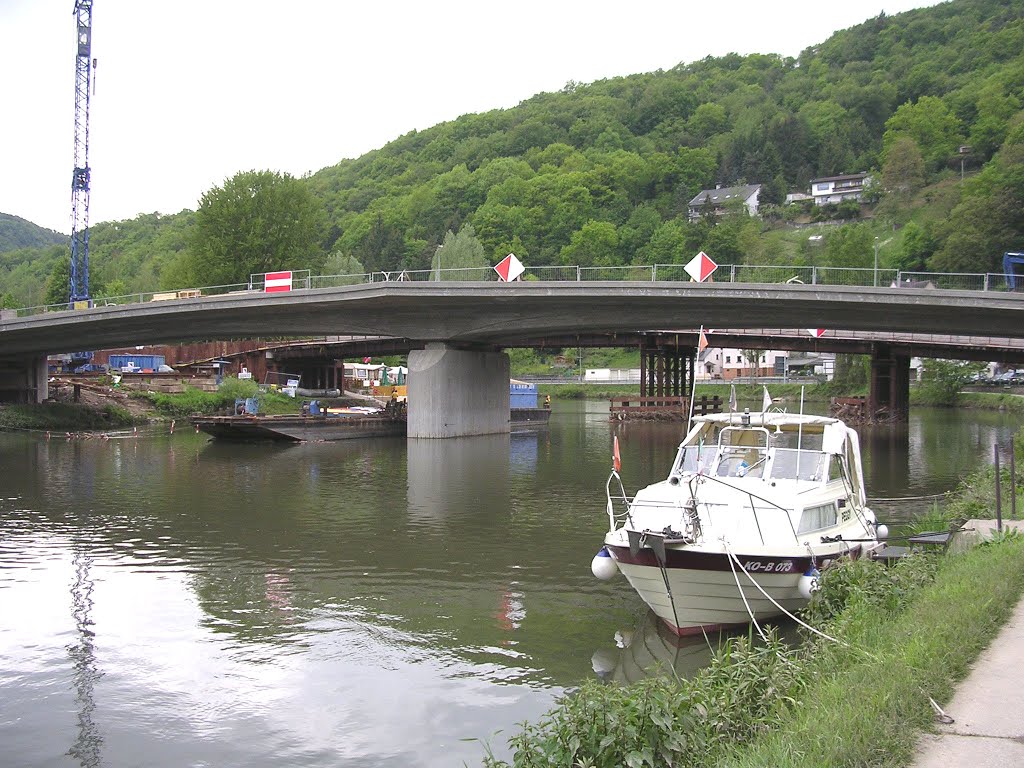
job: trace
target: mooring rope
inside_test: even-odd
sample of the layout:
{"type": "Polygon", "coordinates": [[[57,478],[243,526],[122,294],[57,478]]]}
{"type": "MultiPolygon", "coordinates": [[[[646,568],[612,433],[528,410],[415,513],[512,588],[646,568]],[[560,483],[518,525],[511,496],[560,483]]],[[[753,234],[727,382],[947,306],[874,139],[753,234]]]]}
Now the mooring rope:
{"type": "Polygon", "coordinates": [[[889,498],[885,498],[877,497],[870,499],[870,502],[888,502],[911,501],[929,500],[930,499],[942,498],[948,496],[950,492],[944,492],[942,493],[918,496],[913,496],[889,498]]]}

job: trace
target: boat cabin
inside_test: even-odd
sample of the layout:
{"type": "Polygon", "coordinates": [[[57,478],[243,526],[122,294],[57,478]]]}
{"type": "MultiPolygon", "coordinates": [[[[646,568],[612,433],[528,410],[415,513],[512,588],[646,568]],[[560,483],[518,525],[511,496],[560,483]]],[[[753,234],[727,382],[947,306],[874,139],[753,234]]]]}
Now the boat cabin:
{"type": "Polygon", "coordinates": [[[669,483],[677,483],[684,475],[702,475],[729,480],[745,478],[758,479],[773,485],[780,481],[822,485],[845,477],[859,496],[862,484],[855,433],[837,420],[825,417],[775,413],[760,414],[717,414],[699,418],[679,449],[669,476],[669,483]]]}

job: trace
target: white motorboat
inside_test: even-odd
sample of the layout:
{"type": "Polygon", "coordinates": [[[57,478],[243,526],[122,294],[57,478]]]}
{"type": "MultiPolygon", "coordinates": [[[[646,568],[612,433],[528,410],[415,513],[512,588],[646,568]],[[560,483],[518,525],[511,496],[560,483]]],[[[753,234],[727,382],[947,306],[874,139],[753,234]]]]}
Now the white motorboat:
{"type": "Polygon", "coordinates": [[[643,600],[679,636],[762,620],[805,607],[819,570],[838,557],[857,557],[878,546],[887,533],[867,506],[857,433],[838,419],[802,414],[745,412],[699,416],[681,444],[667,478],[627,498],[619,474],[617,444],[614,468],[607,484],[609,531],[593,565],[594,574],[607,579],[620,570],[643,600]]]}

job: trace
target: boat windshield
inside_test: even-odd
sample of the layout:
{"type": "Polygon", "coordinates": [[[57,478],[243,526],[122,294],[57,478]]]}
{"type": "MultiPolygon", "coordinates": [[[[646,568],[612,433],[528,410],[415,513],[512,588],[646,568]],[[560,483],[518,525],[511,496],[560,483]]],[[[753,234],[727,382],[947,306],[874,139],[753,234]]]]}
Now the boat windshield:
{"type": "Polygon", "coordinates": [[[817,482],[824,478],[829,466],[828,456],[823,450],[821,433],[773,432],[760,428],[726,427],[707,436],[716,440],[680,447],[670,474],[679,476],[688,473],[708,473],[723,477],[750,477],[817,482]]]}
{"type": "Polygon", "coordinates": [[[788,479],[810,481],[818,481],[822,479],[827,463],[827,455],[820,451],[777,448],[774,452],[774,458],[771,470],[771,478],[776,479],[788,479]]]}

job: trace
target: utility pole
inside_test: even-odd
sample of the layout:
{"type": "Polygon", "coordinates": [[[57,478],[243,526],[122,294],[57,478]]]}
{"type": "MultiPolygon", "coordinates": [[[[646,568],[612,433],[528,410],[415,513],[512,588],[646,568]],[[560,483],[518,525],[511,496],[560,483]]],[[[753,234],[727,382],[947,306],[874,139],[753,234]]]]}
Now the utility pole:
{"type": "Polygon", "coordinates": [[[90,91],[92,71],[96,63],[91,57],[91,29],[93,0],[76,0],[75,9],[77,27],[76,60],[74,168],[72,182],[72,204],[70,298],[71,308],[87,308],[90,300],[89,285],[89,223],[90,169],[88,164],[90,91]]]}

